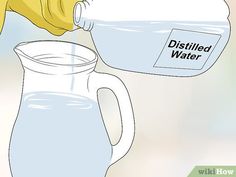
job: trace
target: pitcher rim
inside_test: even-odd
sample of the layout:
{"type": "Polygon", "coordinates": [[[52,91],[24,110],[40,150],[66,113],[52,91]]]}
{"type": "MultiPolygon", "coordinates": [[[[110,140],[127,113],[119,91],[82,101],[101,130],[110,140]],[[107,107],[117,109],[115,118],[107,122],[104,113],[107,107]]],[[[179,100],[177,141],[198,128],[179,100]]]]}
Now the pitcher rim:
{"type": "MultiPolygon", "coordinates": [[[[91,49],[88,47],[77,43],[65,41],[55,40],[38,40],[34,41],[22,42],[18,44],[14,47],[14,51],[15,51],[17,55],[22,55],[26,58],[32,61],[33,62],[40,64],[51,66],[57,66],[72,67],[70,66],[79,67],[88,66],[88,65],[96,63],[98,59],[97,53],[92,49],[91,49]],[[87,62],[78,64],[65,64],[54,62],[43,61],[41,60],[33,58],[35,57],[30,56],[18,48],[21,46],[28,45],[26,44],[38,43],[42,43],[44,42],[61,43],[71,44],[77,46],[82,47],[88,50],[93,53],[95,57],[87,62]]],[[[77,55],[76,55],[74,55],[82,58],[84,57],[77,55]]]]}

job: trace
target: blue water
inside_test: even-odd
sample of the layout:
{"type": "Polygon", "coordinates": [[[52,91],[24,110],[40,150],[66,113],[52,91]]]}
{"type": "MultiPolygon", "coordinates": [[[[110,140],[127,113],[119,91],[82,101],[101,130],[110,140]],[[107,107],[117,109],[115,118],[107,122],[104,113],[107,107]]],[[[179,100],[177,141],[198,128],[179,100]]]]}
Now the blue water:
{"type": "Polygon", "coordinates": [[[10,147],[10,161],[13,177],[104,177],[109,166],[112,153],[112,147],[99,110],[98,104],[87,98],[75,95],[54,93],[40,92],[24,95],[18,117],[14,127],[10,147]]]}

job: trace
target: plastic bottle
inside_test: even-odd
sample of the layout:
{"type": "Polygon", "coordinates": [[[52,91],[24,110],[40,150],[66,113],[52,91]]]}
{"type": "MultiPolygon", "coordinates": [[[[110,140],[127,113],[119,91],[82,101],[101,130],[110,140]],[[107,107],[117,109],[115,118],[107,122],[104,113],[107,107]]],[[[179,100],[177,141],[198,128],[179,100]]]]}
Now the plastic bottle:
{"type": "Polygon", "coordinates": [[[75,11],[75,24],[85,30],[91,32],[95,45],[103,61],[110,66],[116,68],[129,71],[172,76],[194,76],[203,73],[213,66],[225,47],[230,35],[230,25],[228,20],[229,12],[228,6],[224,0],[147,0],[143,3],[136,0],[88,0],[77,4],[75,11]]]}

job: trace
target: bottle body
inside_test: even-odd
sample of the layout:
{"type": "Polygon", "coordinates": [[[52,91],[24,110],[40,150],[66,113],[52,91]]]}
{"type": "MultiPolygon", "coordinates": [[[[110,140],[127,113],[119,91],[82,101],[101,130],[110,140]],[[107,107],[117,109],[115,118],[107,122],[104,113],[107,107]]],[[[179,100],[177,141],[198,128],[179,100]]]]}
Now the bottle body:
{"type": "Polygon", "coordinates": [[[172,76],[195,76],[205,72],[212,67],[217,60],[227,44],[230,34],[230,24],[228,20],[229,10],[226,3],[222,0],[215,1],[209,0],[202,2],[193,0],[189,1],[183,0],[175,1],[149,0],[143,4],[137,4],[132,0],[125,2],[110,1],[104,0],[100,2],[94,1],[89,2],[85,7],[81,5],[75,20],[76,24],[85,30],[91,31],[94,43],[97,49],[99,54],[105,63],[112,67],[123,70],[145,73],[172,76]],[[204,7],[201,6],[204,2],[204,7]],[[124,7],[121,7],[122,3],[124,7]]]}
{"type": "Polygon", "coordinates": [[[170,76],[195,76],[203,73],[210,69],[217,60],[224,49],[228,41],[230,33],[229,22],[178,22],[169,21],[165,22],[161,21],[155,21],[153,22],[117,22],[113,23],[103,22],[96,22],[91,33],[97,49],[101,57],[106,64],[112,67],[123,70],[137,72],[170,76]],[[202,48],[210,48],[209,52],[202,50],[202,48]]]}

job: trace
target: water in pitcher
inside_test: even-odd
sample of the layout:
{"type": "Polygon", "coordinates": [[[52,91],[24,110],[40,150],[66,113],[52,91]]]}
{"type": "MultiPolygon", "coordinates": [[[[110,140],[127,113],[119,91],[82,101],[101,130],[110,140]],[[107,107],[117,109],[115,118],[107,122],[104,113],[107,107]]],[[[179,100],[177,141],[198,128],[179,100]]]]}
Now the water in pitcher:
{"type": "Polygon", "coordinates": [[[112,147],[101,117],[99,108],[97,103],[85,97],[71,94],[67,94],[44,92],[37,92],[24,95],[18,117],[13,131],[10,149],[10,161],[13,174],[13,177],[93,177],[104,177],[108,166],[109,166],[112,153],[112,147]]]}

